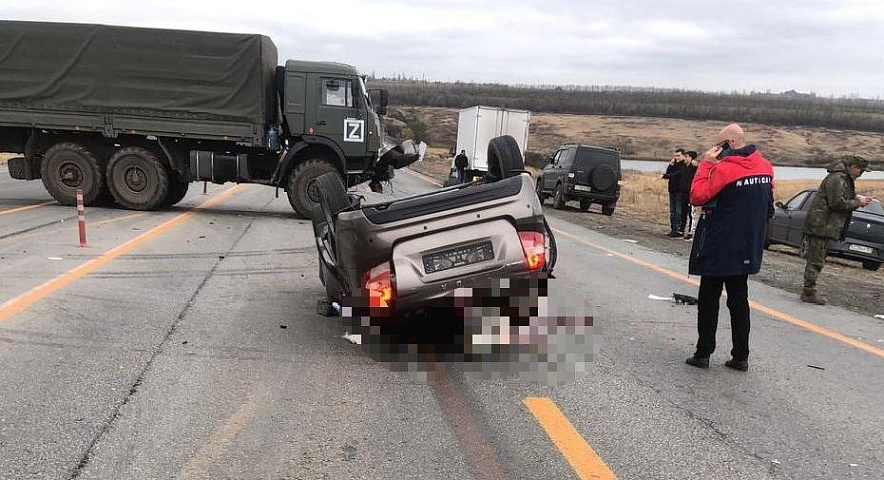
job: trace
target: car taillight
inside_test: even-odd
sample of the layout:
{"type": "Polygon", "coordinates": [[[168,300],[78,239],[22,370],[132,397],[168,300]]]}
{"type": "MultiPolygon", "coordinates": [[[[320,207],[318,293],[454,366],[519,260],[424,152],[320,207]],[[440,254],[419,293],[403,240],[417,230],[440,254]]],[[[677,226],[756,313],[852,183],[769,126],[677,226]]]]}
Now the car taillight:
{"type": "Polygon", "coordinates": [[[545,239],[543,234],[538,232],[518,232],[525,257],[525,260],[529,270],[537,270],[543,268],[546,260],[545,256],[545,239]]]}
{"type": "Polygon", "coordinates": [[[390,262],[386,262],[366,272],[363,277],[363,285],[369,296],[369,307],[388,307],[392,306],[394,295],[394,285],[393,280],[392,267],[390,262]]]}

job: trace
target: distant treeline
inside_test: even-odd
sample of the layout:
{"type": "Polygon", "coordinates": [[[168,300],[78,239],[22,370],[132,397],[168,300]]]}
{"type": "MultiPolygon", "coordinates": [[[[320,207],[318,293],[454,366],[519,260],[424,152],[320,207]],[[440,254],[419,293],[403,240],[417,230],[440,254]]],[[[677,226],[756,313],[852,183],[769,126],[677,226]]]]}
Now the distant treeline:
{"type": "Polygon", "coordinates": [[[877,132],[884,132],[884,100],[872,99],[822,97],[811,94],[788,92],[776,94],[766,93],[716,93],[680,90],[619,87],[585,86],[556,87],[552,86],[513,86],[497,84],[449,83],[383,79],[370,79],[370,86],[386,88],[390,93],[390,103],[395,105],[461,108],[482,105],[556,113],[677,118],[683,119],[749,122],[773,125],[802,126],[877,132]]]}

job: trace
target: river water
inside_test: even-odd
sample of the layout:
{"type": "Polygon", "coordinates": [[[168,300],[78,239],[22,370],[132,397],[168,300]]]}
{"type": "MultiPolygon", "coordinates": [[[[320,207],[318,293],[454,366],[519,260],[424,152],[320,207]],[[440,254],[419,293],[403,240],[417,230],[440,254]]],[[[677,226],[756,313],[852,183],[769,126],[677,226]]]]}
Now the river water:
{"type": "MultiPolygon", "coordinates": [[[[774,171],[775,179],[786,180],[822,180],[827,174],[825,168],[793,167],[785,166],[774,166],[774,171]]],[[[665,172],[668,162],[656,161],[622,160],[621,164],[623,169],[637,170],[643,172],[665,172]]],[[[884,172],[877,171],[864,173],[861,178],[864,180],[884,180],[884,172]]]]}

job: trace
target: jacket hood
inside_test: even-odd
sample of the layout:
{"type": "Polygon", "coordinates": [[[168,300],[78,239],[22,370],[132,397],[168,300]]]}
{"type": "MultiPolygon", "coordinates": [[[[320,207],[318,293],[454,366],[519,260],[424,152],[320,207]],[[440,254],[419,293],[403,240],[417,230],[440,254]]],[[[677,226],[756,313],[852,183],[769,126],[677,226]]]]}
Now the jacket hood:
{"type": "Polygon", "coordinates": [[[763,156],[755,147],[751,145],[739,150],[729,150],[726,156],[721,159],[721,161],[739,165],[741,167],[747,169],[754,169],[757,164],[761,161],[766,161],[763,156]]]}
{"type": "Polygon", "coordinates": [[[847,171],[843,161],[841,160],[836,160],[827,166],[827,170],[829,173],[842,172],[846,172],[847,171]]]}

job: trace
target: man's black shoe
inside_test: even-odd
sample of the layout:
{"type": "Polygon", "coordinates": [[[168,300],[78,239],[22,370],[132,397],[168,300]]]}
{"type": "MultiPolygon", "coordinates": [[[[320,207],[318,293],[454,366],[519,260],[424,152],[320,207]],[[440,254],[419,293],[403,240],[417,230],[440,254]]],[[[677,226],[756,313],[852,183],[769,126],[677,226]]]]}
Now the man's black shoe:
{"type": "Polygon", "coordinates": [[[702,357],[692,356],[686,360],[687,364],[700,368],[709,369],[709,357],[702,357]]]}
{"type": "Polygon", "coordinates": [[[744,372],[748,371],[749,366],[747,360],[738,360],[732,359],[725,362],[725,366],[732,369],[744,372]]]}

